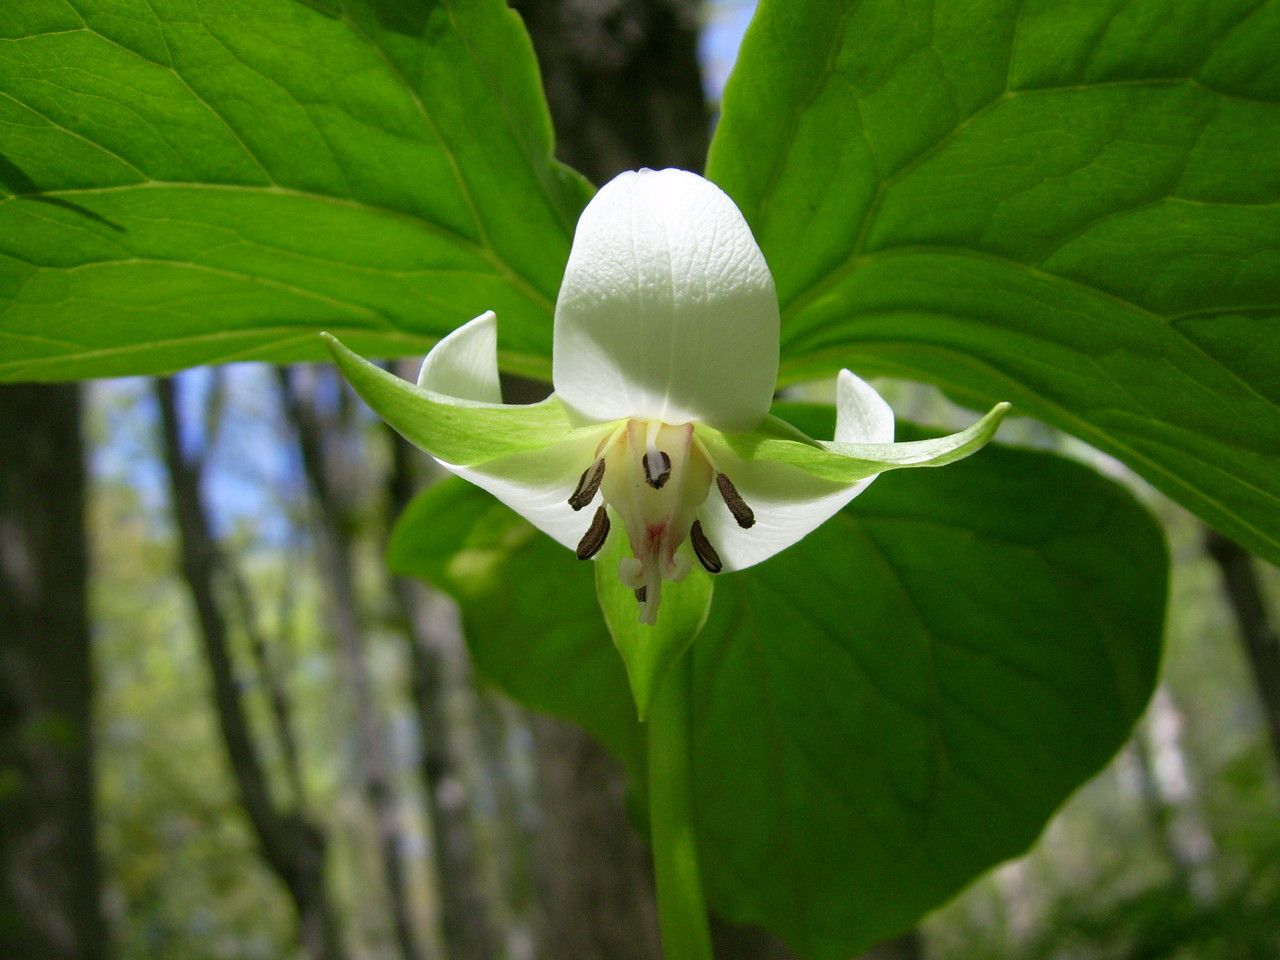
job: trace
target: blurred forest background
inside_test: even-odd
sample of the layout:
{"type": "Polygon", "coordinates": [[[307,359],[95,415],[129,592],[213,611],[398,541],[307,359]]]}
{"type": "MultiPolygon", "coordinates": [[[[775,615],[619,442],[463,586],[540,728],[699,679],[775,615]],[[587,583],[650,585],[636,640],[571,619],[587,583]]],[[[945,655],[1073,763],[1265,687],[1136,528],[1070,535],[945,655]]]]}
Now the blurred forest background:
{"type": "MultiPolygon", "coordinates": [[[[658,960],[649,856],[628,820],[626,789],[617,767],[577,729],[517,708],[473,674],[450,601],[418,584],[389,578],[381,554],[398,510],[437,473],[354,399],[331,368],[241,365],[189,371],[171,380],[1,387],[0,612],[0,958],[302,958],[322,960],[658,960]]],[[[1225,958],[1280,958],[1280,659],[1271,612],[1280,609],[1280,578],[1106,459],[1036,423],[1012,423],[1000,437],[1076,455],[1134,487],[1167,524],[1175,562],[1163,679],[1143,722],[1115,761],[1070,801],[1027,856],[998,869],[874,956],[889,958],[1225,958]]],[[[752,3],[678,0],[525,0],[517,3],[538,48],[564,159],[598,182],[639,165],[701,168],[714,106],[752,3]]],[[[888,383],[885,393],[904,418],[955,427],[968,420],[931,389],[888,383]]],[[[718,956],[751,960],[788,956],[763,933],[719,925],[718,956]]],[[[531,396],[538,385],[508,384],[531,396]]]]}

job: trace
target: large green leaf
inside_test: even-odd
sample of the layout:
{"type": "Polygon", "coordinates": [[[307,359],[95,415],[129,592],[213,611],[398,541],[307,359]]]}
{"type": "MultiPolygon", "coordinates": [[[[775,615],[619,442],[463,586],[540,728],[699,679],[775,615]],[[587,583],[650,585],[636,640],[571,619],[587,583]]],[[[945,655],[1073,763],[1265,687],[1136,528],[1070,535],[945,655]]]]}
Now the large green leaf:
{"type": "Polygon", "coordinates": [[[1127,738],[1154,685],[1160,650],[1168,562],[1160,527],[1126,490],[1079,465],[1048,454],[989,447],[975,457],[938,471],[889,474],[796,548],[719,584],[711,616],[695,646],[695,748],[699,827],[712,903],[729,916],[775,929],[806,959],[841,960],[911,924],[987,868],[1026,849],[1064,798],[1105,763],[1127,738]]]}
{"type": "Polygon", "coordinates": [[[509,367],[546,373],[551,313],[575,220],[590,188],[553,160],[550,125],[530,44],[518,18],[502,0],[271,0],[22,0],[0,11],[0,379],[61,378],[162,371],[196,363],[252,358],[280,361],[324,356],[315,333],[326,328],[363,353],[411,353],[488,308],[497,310],[509,367]]]}
{"type": "MultiPolygon", "coordinates": [[[[1087,469],[1049,454],[989,447],[968,460],[941,470],[888,474],[818,532],[760,567],[718,578],[710,618],[694,645],[696,799],[704,871],[716,910],[781,932],[804,958],[836,960],[913,922],[986,868],[1025,849],[1060,802],[1109,758],[1125,739],[1155,682],[1168,562],[1159,528],[1126,490],[1087,469]]],[[[390,557],[397,569],[426,576],[459,597],[471,646],[484,673],[525,703],[574,719],[603,738],[637,772],[644,750],[624,672],[592,601],[588,566],[479,492],[454,480],[426,493],[400,523],[390,557]]],[[[832,424],[800,423],[807,431],[830,434],[832,424]]]]}
{"type": "Polygon", "coordinates": [[[708,173],[740,203],[773,269],[783,307],[783,377],[791,381],[842,366],[933,381],[978,406],[1005,399],[1119,457],[1160,488],[1258,552],[1280,563],[1280,137],[1280,0],[763,0],[741,52],[711,153],[708,173]]]}

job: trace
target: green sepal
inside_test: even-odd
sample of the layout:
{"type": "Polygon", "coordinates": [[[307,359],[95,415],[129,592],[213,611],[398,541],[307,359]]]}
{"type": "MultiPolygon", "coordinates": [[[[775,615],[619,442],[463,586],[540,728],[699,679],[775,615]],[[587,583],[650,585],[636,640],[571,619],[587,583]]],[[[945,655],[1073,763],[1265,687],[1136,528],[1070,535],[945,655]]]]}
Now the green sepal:
{"type": "Polygon", "coordinates": [[[696,426],[697,437],[714,452],[726,450],[745,462],[773,462],[795,467],[814,477],[839,483],[851,483],[891,470],[912,467],[934,467],[949,464],[977,452],[991,440],[1011,405],[999,402],[982,418],[964,430],[942,437],[919,441],[882,444],[866,444],[814,441],[781,419],[771,416],[752,434],[727,434],[703,425],[696,426]]]}
{"type": "Polygon", "coordinates": [[[534,405],[478,404],[427,391],[354,354],[331,335],[322,334],[341,372],[365,402],[404,437],[433,456],[457,466],[477,465],[508,454],[543,449],[564,439],[573,430],[562,403],[554,396],[534,405]]]}
{"type": "Polygon", "coordinates": [[[625,665],[632,695],[640,721],[646,719],[655,696],[671,668],[687,650],[704,625],[712,602],[714,586],[712,577],[696,564],[680,582],[664,582],[656,623],[650,626],[639,622],[637,602],[633,591],[620,581],[618,574],[619,562],[630,553],[620,522],[614,522],[615,530],[595,562],[595,579],[598,601],[611,637],[625,665]]]}

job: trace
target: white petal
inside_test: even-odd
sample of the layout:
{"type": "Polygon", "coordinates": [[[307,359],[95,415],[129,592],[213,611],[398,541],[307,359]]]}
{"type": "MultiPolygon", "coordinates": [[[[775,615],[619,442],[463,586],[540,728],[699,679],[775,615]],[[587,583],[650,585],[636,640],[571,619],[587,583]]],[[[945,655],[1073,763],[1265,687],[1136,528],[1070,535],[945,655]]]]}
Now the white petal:
{"type": "Polygon", "coordinates": [[[586,532],[602,499],[598,493],[594,502],[576,512],[567,503],[582,473],[593,462],[597,446],[614,429],[615,425],[604,426],[576,430],[559,443],[547,448],[504,456],[478,466],[462,467],[437,460],[445,468],[487,491],[548,535],[573,550],[586,532]]]}
{"type": "Polygon", "coordinates": [[[630,417],[657,419],[673,424],[699,420],[726,431],[749,432],[767,415],[776,383],[779,345],[779,315],[775,288],[764,259],[740,211],[719,188],[695,174],[680,170],[642,171],[622,174],[599,190],[580,218],[556,308],[552,375],[556,391],[579,422],[597,422],[630,417]]]}
{"type": "Polygon", "coordinates": [[[847,369],[840,371],[837,381],[837,395],[836,399],[837,419],[835,433],[835,441],[845,443],[888,443],[894,440],[894,416],[891,408],[873,387],[847,369]]]}
{"type": "MultiPolygon", "coordinates": [[[[784,464],[761,461],[725,463],[725,454],[718,453],[718,467],[727,474],[756,517],[756,524],[745,531],[739,527],[713,488],[712,496],[701,512],[704,529],[728,570],[742,569],[760,562],[795,543],[830,518],[870,485],[876,475],[847,484],[819,479],[784,464]]],[[[874,388],[848,370],[841,370],[837,382],[835,441],[847,443],[892,443],[894,435],[894,417],[890,407],[874,388]]]]}
{"type": "Polygon", "coordinates": [[[424,360],[417,382],[419,387],[454,398],[483,403],[501,403],[497,353],[496,315],[493,311],[487,311],[454,331],[437,343],[424,360]]]}
{"type": "MultiPolygon", "coordinates": [[[[593,461],[596,446],[608,429],[586,430],[572,432],[562,441],[547,448],[504,456],[477,466],[461,466],[437,459],[448,470],[489,492],[545,533],[573,550],[590,524],[596,503],[576,513],[567,503],[583,470],[593,461]]],[[[417,383],[422,388],[458,399],[482,403],[501,403],[497,354],[496,315],[490,310],[447,335],[432,350],[425,359],[417,383]]]]}
{"type": "Polygon", "coordinates": [[[731,480],[745,503],[753,510],[756,522],[749,530],[740,528],[714,486],[699,514],[706,535],[719,554],[726,571],[739,570],[761,562],[792,545],[830,518],[871,482],[869,478],[847,485],[812,477],[793,467],[765,461],[732,461],[720,455],[717,465],[731,480]]]}
{"type": "Polygon", "coordinates": [[[594,461],[598,445],[617,425],[594,425],[573,430],[562,404],[554,396],[538,404],[505,406],[485,399],[497,394],[494,324],[491,312],[472,321],[438,343],[426,361],[417,387],[353,354],[331,338],[329,343],[336,362],[355,389],[385,420],[447,469],[486,490],[571,550],[586,532],[600,499],[575,514],[568,502],[584,469],[594,461]]]}

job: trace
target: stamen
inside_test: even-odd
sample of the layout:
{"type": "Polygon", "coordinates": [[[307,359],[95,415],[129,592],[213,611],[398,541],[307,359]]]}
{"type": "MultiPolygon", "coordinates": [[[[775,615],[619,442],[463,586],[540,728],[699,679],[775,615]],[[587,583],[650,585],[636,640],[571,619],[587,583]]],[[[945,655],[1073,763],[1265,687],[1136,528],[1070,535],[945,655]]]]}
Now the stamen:
{"type": "Polygon", "coordinates": [[[660,489],[665,485],[671,474],[672,463],[670,457],[665,451],[657,450],[649,450],[642,459],[646,482],[655,489],[660,489]]]}
{"type": "Polygon", "coordinates": [[[713,574],[720,572],[723,566],[721,559],[707,538],[701,526],[700,521],[695,520],[690,530],[690,540],[697,558],[706,570],[713,574]]]}
{"type": "Polygon", "coordinates": [[[606,540],[610,529],[610,522],[606,508],[603,503],[597,510],[590,526],[577,546],[576,554],[579,560],[589,559],[599,552],[606,540]]]}
{"type": "Polygon", "coordinates": [[[645,603],[647,596],[647,587],[642,586],[634,591],[635,597],[638,603],[645,603]]]}
{"type": "Polygon", "coordinates": [[[568,504],[576,511],[581,509],[590,503],[594,498],[599,488],[604,475],[606,460],[602,457],[596,461],[583,472],[575,490],[568,500],[568,504]]]}
{"type": "Polygon", "coordinates": [[[728,508],[739,526],[744,529],[748,529],[754,525],[755,519],[753,511],[744,501],[727,475],[723,473],[717,473],[716,478],[717,486],[728,508]]]}

